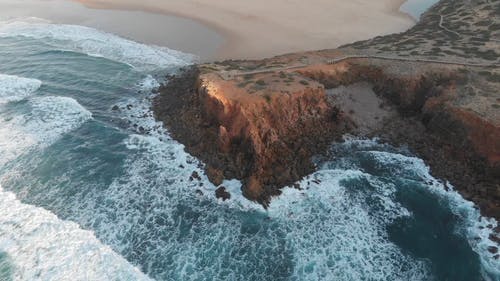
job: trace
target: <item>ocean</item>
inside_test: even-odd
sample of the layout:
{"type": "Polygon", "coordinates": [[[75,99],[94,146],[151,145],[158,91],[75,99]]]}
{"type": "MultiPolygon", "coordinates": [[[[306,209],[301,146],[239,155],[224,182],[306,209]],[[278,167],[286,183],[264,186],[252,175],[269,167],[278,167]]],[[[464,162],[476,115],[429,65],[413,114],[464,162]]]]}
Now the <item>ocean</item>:
{"type": "Polygon", "coordinates": [[[164,77],[198,60],[195,56],[166,48],[146,45],[88,27],[55,24],[39,19],[0,22],[0,280],[332,280],[451,280],[455,281],[500,280],[500,262],[487,249],[494,244],[487,238],[498,224],[495,220],[482,217],[474,204],[463,199],[448,183],[432,177],[427,166],[403,147],[393,147],[374,139],[367,140],[345,137],[345,142],[331,145],[329,156],[315,158],[319,170],[301,181],[302,190],[287,188],[266,210],[241,196],[239,181],[233,180],[223,183],[233,196],[227,202],[214,198],[215,188],[203,173],[203,164],[185,152],[183,145],[172,139],[162,125],[154,120],[150,109],[153,89],[166,82],[164,77]],[[201,174],[201,180],[188,180],[193,172],[201,174]]]}

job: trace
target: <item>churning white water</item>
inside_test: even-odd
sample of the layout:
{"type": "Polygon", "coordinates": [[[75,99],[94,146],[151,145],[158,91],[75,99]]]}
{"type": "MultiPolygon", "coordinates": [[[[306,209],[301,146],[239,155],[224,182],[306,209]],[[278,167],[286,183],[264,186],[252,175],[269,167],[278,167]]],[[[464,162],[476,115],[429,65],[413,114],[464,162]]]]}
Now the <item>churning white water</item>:
{"type": "Polygon", "coordinates": [[[495,245],[489,238],[498,222],[481,217],[476,208],[453,191],[445,191],[441,182],[431,177],[425,163],[406,151],[381,144],[374,140],[351,140],[331,146],[335,158],[321,160],[318,171],[299,183],[303,189],[285,188],[282,196],[275,198],[267,210],[243,197],[237,180],[223,182],[233,197],[224,203],[214,197],[215,188],[203,174],[203,164],[185,152],[183,145],[172,139],[160,123],[156,122],[150,109],[152,94],[164,75],[193,62],[193,56],[168,49],[141,44],[90,28],[36,21],[3,23],[0,27],[0,216],[0,279],[13,280],[373,280],[500,280],[500,263],[487,248],[495,245]],[[194,171],[201,175],[201,180],[189,178],[194,171]]]}

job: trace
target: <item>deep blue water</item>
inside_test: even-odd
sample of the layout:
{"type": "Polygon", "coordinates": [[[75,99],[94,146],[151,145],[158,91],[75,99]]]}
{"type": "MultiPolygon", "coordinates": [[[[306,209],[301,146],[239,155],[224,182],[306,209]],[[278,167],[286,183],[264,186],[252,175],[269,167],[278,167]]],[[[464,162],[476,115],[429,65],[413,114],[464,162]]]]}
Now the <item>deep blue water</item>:
{"type": "Polygon", "coordinates": [[[190,55],[140,44],[91,29],[75,26],[15,23],[0,28],[0,280],[197,280],[500,280],[500,261],[486,250],[493,243],[487,239],[497,221],[481,218],[477,209],[453,191],[445,192],[441,182],[431,177],[423,162],[406,151],[369,140],[350,139],[332,146],[332,156],[318,160],[319,170],[300,182],[304,190],[288,189],[265,210],[241,197],[237,180],[225,182],[233,196],[228,203],[214,199],[214,188],[203,175],[201,181],[188,181],[193,170],[203,174],[199,161],[185,153],[182,145],[173,140],[152,117],[150,110],[151,91],[163,77],[194,60],[190,55]]]}

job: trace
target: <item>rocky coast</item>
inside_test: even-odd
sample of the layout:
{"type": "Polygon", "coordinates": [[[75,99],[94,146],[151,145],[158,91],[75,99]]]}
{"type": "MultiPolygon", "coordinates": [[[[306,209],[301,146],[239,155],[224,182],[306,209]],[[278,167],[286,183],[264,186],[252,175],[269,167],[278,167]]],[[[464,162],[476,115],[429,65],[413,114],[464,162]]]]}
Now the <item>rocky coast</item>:
{"type": "Polygon", "coordinates": [[[500,9],[500,4],[487,1],[441,1],[426,13],[415,27],[405,32],[355,43],[336,49],[290,54],[262,60],[231,60],[194,66],[169,79],[168,84],[162,86],[154,104],[155,115],[165,123],[174,137],[186,145],[186,150],[204,161],[207,173],[214,184],[220,185],[223,179],[242,179],[244,195],[265,205],[284,186],[292,184],[315,169],[311,156],[326,153],[329,144],[347,134],[368,138],[376,137],[395,146],[407,145],[410,151],[425,160],[436,177],[450,182],[466,199],[473,200],[487,216],[500,218],[500,80],[498,32],[499,19],[493,15],[500,9]],[[467,27],[458,23],[468,21],[467,27]],[[443,17],[447,19],[445,29],[443,17]]]}

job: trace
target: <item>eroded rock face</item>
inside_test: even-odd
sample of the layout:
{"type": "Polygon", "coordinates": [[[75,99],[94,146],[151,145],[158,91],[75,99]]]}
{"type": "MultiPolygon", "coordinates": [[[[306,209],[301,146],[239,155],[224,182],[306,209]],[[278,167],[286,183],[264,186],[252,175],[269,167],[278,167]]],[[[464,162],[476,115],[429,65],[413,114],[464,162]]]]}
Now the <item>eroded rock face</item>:
{"type": "Polygon", "coordinates": [[[323,86],[317,83],[295,87],[293,91],[284,92],[267,88],[251,93],[213,74],[199,76],[197,69],[189,69],[181,76],[172,79],[168,85],[162,88],[154,106],[157,116],[167,124],[173,136],[185,144],[188,151],[202,160],[207,164],[207,174],[213,183],[220,185],[222,177],[227,179],[236,178],[242,180],[244,184],[243,192],[246,197],[266,205],[271,196],[279,194],[279,189],[296,181],[313,171],[314,167],[310,159],[313,155],[325,150],[335,137],[342,134],[343,125],[339,125],[336,109],[329,104],[323,86]]]}
{"type": "Polygon", "coordinates": [[[163,120],[174,137],[186,145],[186,149],[205,163],[208,177],[218,187],[224,179],[241,179],[244,185],[243,192],[246,197],[266,205],[272,196],[279,194],[280,188],[290,185],[313,171],[314,167],[310,159],[313,155],[323,152],[333,140],[347,132],[355,134],[356,121],[351,119],[339,103],[332,105],[328,101],[325,89],[361,82],[372,84],[374,92],[399,112],[362,137],[376,137],[395,145],[406,145],[432,168],[434,176],[448,180],[468,199],[474,200],[488,216],[498,217],[500,213],[500,119],[498,112],[492,111],[482,115],[480,109],[490,107],[467,94],[471,84],[475,88],[483,85],[482,81],[469,81],[474,74],[465,74],[459,66],[450,66],[422,63],[386,62],[374,59],[351,59],[335,64],[319,64],[296,68],[289,71],[262,71],[257,74],[242,74],[225,79],[215,70],[201,76],[197,68],[189,69],[160,89],[160,94],[155,100],[154,109],[159,119],[163,120]]]}
{"type": "Polygon", "coordinates": [[[467,98],[467,85],[479,82],[471,82],[459,67],[436,67],[429,64],[423,65],[417,64],[400,66],[405,71],[398,71],[397,63],[386,64],[368,60],[353,60],[333,65],[312,66],[297,70],[303,75],[322,82],[329,87],[335,87],[363,81],[372,83],[377,94],[392,101],[404,118],[391,120],[384,128],[371,134],[395,145],[407,145],[430,165],[435,176],[448,180],[460,191],[464,197],[477,203],[487,216],[498,217],[500,213],[500,121],[497,114],[485,114],[480,111],[474,111],[466,102],[472,99],[478,108],[477,98],[467,98]]]}
{"type": "Polygon", "coordinates": [[[313,79],[320,81],[329,87],[336,87],[340,85],[348,85],[361,81],[367,81],[373,83],[376,92],[393,102],[403,116],[414,116],[422,114],[426,126],[437,134],[442,135],[443,139],[458,147],[473,150],[476,154],[484,159],[491,168],[498,169],[500,164],[500,129],[496,121],[483,118],[477,113],[454,105],[458,95],[461,90],[459,83],[463,83],[466,78],[456,70],[450,69],[442,69],[434,70],[428,66],[429,71],[422,71],[418,69],[408,75],[392,72],[384,69],[384,65],[377,65],[372,63],[360,62],[351,63],[345,62],[337,65],[307,68],[299,71],[304,75],[313,79]]]}

